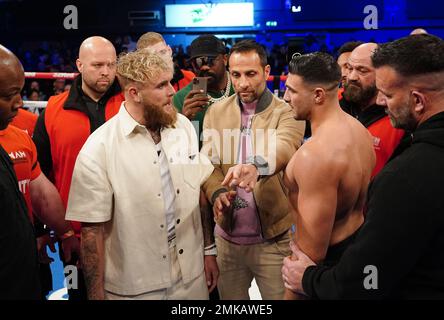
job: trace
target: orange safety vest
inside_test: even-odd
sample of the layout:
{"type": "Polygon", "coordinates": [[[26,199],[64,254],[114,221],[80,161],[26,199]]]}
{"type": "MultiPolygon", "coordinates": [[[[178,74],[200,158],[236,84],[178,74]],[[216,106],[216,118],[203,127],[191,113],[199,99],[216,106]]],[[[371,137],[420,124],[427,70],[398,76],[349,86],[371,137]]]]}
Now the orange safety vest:
{"type": "MultiPolygon", "coordinates": [[[[52,170],[52,176],[54,184],[59,192],[65,208],[67,207],[68,198],[75,162],[78,154],[91,133],[89,116],[79,110],[64,109],[64,104],[68,97],[69,92],[65,92],[59,95],[51,97],[48,102],[45,113],[45,126],[49,138],[53,165],[52,170]]],[[[118,111],[124,98],[122,92],[111,97],[107,102],[105,108],[105,120],[107,121],[119,112],[118,111]]],[[[76,235],[80,234],[80,222],[71,222],[76,235]]]]}

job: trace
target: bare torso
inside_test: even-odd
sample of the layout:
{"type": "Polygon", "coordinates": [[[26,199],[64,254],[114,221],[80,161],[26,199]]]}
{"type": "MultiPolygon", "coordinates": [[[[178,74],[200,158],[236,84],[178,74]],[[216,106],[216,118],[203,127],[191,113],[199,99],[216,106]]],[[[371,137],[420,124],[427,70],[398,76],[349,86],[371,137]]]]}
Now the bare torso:
{"type": "Polygon", "coordinates": [[[342,241],[354,233],[362,225],[364,218],[363,213],[370,176],[375,163],[375,157],[371,138],[368,132],[357,120],[341,111],[336,113],[317,128],[313,135],[294,155],[287,166],[284,177],[284,182],[289,191],[289,202],[296,228],[294,239],[300,248],[317,263],[324,258],[328,247],[342,241]]]}

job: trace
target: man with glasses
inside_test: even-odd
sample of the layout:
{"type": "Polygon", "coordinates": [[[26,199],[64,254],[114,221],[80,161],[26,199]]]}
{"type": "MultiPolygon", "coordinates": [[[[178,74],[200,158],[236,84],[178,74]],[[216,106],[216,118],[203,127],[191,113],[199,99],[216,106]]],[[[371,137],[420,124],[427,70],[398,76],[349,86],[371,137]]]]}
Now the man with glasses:
{"type": "MultiPolygon", "coordinates": [[[[174,97],[173,102],[178,111],[190,119],[198,122],[197,134],[199,138],[202,131],[202,125],[205,112],[210,105],[216,102],[221,101],[234,94],[234,90],[231,84],[230,78],[226,69],[227,63],[227,57],[225,45],[222,41],[213,35],[201,35],[193,40],[189,49],[190,57],[190,61],[195,74],[199,77],[206,77],[208,82],[207,95],[202,95],[200,91],[192,90],[192,83],[177,92],[174,97]]],[[[194,123],[196,129],[197,123],[194,123]]]]}

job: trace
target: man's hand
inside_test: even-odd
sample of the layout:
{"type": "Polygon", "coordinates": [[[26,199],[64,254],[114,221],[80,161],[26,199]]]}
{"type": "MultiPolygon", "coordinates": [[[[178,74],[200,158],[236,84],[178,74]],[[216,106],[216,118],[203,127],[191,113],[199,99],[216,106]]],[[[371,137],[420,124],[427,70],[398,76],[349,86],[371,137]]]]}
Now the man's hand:
{"type": "Polygon", "coordinates": [[[53,239],[52,240],[49,234],[45,234],[37,238],[37,242],[38,258],[40,263],[49,264],[54,261],[54,259],[49,257],[47,253],[46,246],[50,247],[51,252],[55,253],[56,251],[53,239]]]}
{"type": "MultiPolygon", "coordinates": [[[[80,244],[78,238],[74,235],[71,236],[61,241],[61,245],[63,250],[64,256],[64,261],[69,262],[67,261],[71,261],[71,257],[72,253],[75,253],[79,258],[80,256],[80,244]]],[[[78,261],[78,266],[80,266],[80,264],[78,261]]]]}
{"type": "Polygon", "coordinates": [[[188,118],[188,119],[193,120],[198,112],[203,111],[205,106],[208,105],[209,100],[208,96],[202,94],[203,91],[199,90],[191,90],[187,95],[184,100],[184,103],[182,109],[182,114],[188,118]]]}
{"type": "Polygon", "coordinates": [[[205,275],[209,293],[211,293],[215,287],[216,287],[219,274],[219,271],[216,259],[216,256],[212,255],[205,255],[204,258],[204,265],[205,275]]]}
{"type": "Polygon", "coordinates": [[[258,180],[259,176],[258,170],[255,165],[249,164],[240,164],[230,167],[222,183],[223,186],[227,186],[232,187],[236,186],[244,189],[248,192],[251,192],[254,188],[258,180]]]}
{"type": "Polygon", "coordinates": [[[305,271],[308,267],[312,265],[316,265],[310,258],[301,251],[293,241],[290,241],[290,247],[292,251],[293,255],[285,258],[284,259],[282,270],[282,275],[285,287],[297,293],[301,294],[305,294],[302,287],[302,279],[305,271]]]}
{"type": "Polygon", "coordinates": [[[236,191],[230,191],[228,192],[224,192],[220,193],[216,199],[215,199],[213,207],[213,211],[214,219],[218,221],[219,218],[224,212],[226,210],[230,207],[231,203],[234,199],[236,195],[236,191]]]}

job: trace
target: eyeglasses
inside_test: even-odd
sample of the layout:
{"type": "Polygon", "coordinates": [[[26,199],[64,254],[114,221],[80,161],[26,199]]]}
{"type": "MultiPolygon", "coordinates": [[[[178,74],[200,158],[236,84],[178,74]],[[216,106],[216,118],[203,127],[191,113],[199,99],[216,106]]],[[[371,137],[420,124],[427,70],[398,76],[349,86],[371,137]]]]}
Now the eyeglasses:
{"type": "Polygon", "coordinates": [[[199,70],[202,66],[207,65],[210,67],[211,67],[215,64],[214,63],[218,58],[219,57],[201,56],[203,57],[198,57],[193,59],[192,61],[199,70]]]}

